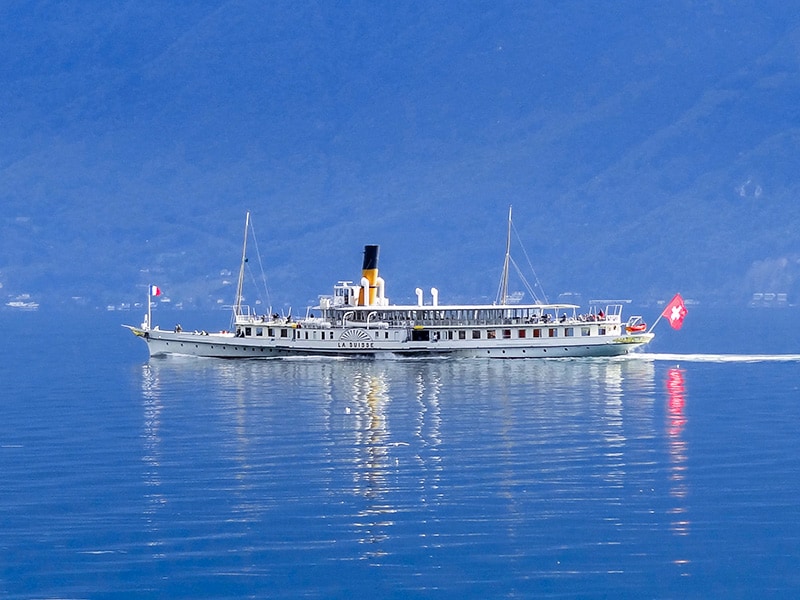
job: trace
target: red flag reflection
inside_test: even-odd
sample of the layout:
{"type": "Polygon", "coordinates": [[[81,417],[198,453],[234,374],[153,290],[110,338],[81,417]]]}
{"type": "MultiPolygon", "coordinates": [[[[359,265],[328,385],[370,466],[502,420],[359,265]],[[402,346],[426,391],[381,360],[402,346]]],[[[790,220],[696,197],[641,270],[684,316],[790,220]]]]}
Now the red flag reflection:
{"type": "Polygon", "coordinates": [[[684,415],[685,401],[685,383],[683,370],[679,368],[672,368],[668,371],[666,384],[668,395],[669,437],[679,436],[686,423],[686,419],[684,415]]]}
{"type": "MultiPolygon", "coordinates": [[[[684,372],[681,368],[670,368],[667,373],[666,385],[667,397],[667,427],[670,463],[671,497],[675,499],[675,506],[669,511],[672,516],[671,530],[677,535],[685,536],[689,534],[689,523],[686,506],[686,499],[688,495],[688,487],[686,481],[686,463],[688,458],[687,443],[682,437],[683,430],[687,422],[685,411],[686,403],[686,390],[684,372]]],[[[685,561],[675,561],[682,563],[685,567],[685,561]]]]}

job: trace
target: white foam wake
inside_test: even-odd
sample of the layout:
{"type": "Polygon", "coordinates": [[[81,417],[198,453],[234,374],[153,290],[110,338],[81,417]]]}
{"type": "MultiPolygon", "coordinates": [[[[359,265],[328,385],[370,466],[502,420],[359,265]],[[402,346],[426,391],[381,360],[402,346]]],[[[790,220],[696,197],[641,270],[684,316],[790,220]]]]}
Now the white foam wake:
{"type": "Polygon", "coordinates": [[[658,353],[643,353],[633,353],[628,356],[645,360],[662,361],[685,362],[735,363],[740,362],[748,363],[761,362],[800,362],[800,354],[680,354],[658,353]]]}

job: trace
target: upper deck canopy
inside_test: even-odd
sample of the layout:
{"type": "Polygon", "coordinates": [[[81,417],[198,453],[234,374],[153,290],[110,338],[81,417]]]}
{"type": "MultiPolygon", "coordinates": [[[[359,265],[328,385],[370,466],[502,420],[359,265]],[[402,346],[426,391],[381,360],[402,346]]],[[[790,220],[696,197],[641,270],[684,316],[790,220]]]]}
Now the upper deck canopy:
{"type": "MultiPolygon", "coordinates": [[[[481,310],[523,310],[531,311],[562,310],[579,309],[580,305],[570,304],[474,304],[455,305],[433,304],[423,305],[412,304],[408,305],[367,306],[351,305],[343,305],[326,307],[327,310],[333,310],[343,312],[368,312],[377,311],[381,312],[427,310],[452,311],[481,310]]],[[[315,309],[321,309],[318,305],[315,309]]]]}

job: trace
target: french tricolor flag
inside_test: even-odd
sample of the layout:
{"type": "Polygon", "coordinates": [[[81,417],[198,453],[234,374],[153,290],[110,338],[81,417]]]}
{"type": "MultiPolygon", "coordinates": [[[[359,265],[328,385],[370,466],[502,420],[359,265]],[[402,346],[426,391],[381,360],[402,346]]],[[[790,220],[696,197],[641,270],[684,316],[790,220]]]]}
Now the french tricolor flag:
{"type": "Polygon", "coordinates": [[[156,297],[161,295],[162,293],[159,287],[155,285],[151,285],[150,288],[150,296],[156,297]]]}

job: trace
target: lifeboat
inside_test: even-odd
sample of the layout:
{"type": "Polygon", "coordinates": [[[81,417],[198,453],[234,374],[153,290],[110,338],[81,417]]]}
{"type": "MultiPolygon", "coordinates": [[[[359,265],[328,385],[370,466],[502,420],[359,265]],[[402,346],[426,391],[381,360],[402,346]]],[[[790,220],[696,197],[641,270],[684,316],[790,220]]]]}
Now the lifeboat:
{"type": "Polygon", "coordinates": [[[640,333],[646,331],[647,327],[645,323],[636,323],[638,324],[626,325],[626,333],[640,333]]]}

